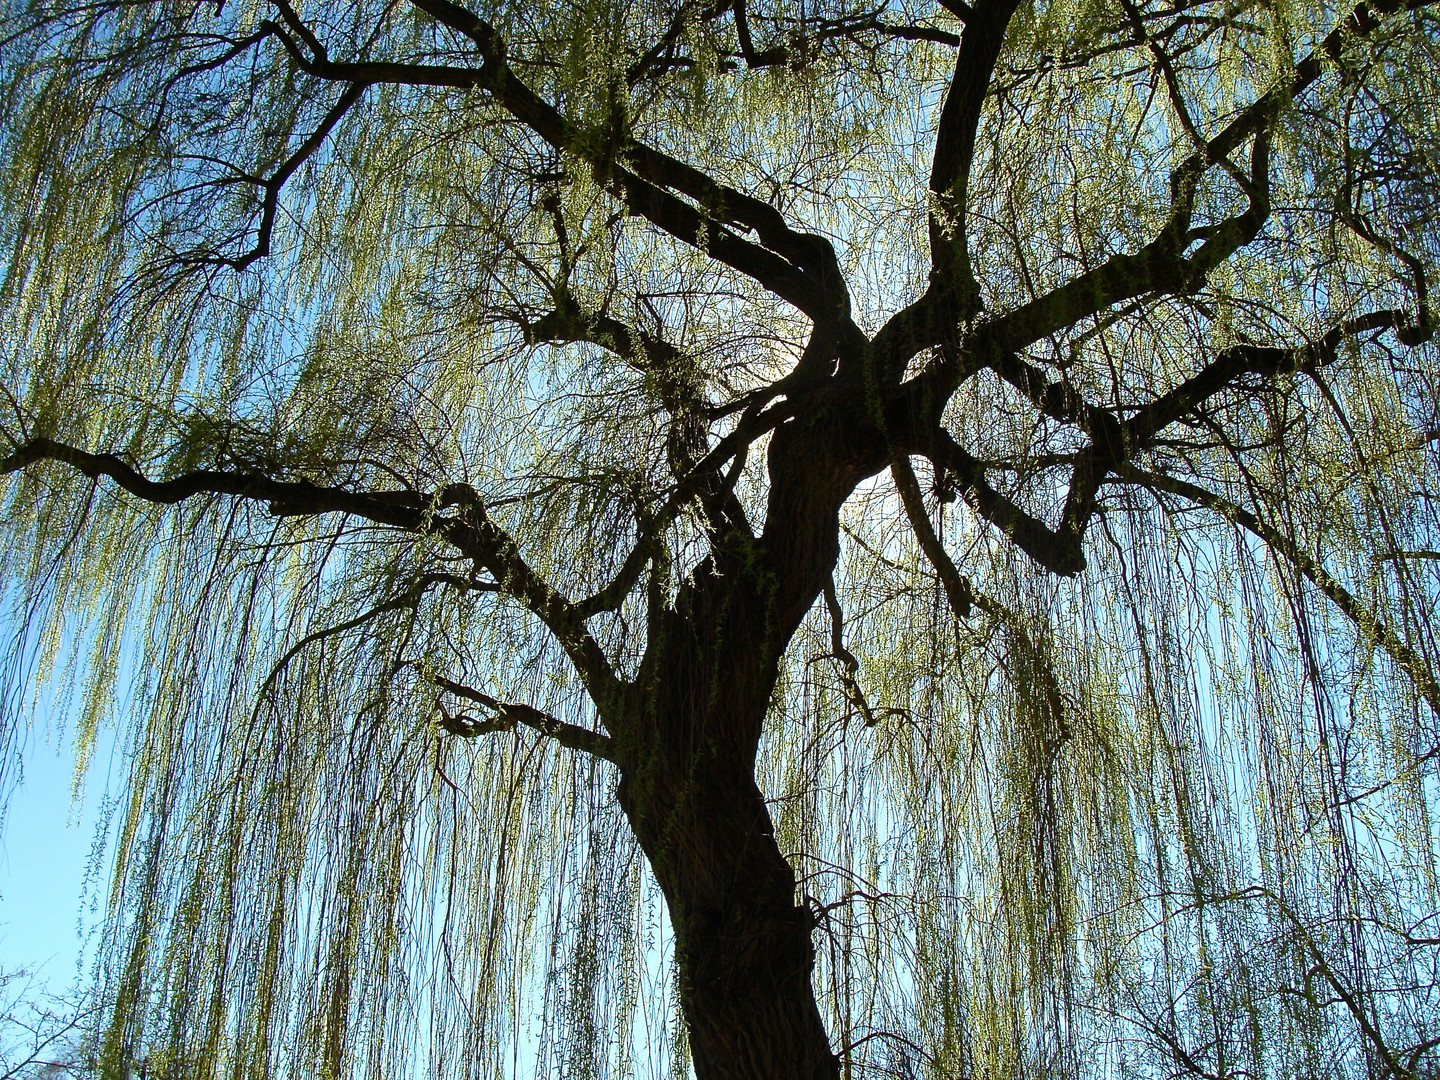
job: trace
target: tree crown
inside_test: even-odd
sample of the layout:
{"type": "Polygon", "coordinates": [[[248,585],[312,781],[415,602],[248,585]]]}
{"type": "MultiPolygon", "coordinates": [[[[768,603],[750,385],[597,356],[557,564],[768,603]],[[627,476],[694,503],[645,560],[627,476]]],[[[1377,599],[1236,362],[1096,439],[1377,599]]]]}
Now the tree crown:
{"type": "Polygon", "coordinates": [[[119,719],[131,774],[117,829],[101,985],[106,1069],[145,1059],[154,1076],[512,1072],[521,1049],[568,1076],[681,1068],[702,1007],[681,948],[655,934],[658,901],[643,805],[664,787],[651,765],[682,740],[701,768],[752,771],[816,932],[815,995],[842,1068],[928,1075],[1421,1075],[1437,1031],[1435,780],[1440,714],[1435,662],[1437,371],[1428,288],[1439,255],[1440,28],[1425,2],[1325,4],[1148,0],[486,4],[103,3],[11,6],[4,39],[5,572],[18,621],[4,730],[12,739],[45,677],[72,687],[83,756],[100,723],[119,719]]]}

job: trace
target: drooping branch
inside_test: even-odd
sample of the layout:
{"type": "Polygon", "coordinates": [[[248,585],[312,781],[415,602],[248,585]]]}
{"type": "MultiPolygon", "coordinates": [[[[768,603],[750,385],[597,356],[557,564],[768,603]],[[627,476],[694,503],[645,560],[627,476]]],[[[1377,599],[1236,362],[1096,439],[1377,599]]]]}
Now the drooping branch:
{"type": "Polygon", "coordinates": [[[1372,225],[1358,205],[1352,175],[1351,152],[1348,146],[1345,158],[1346,177],[1335,199],[1336,215],[1356,236],[1404,266],[1416,301],[1416,314],[1410,325],[1397,327],[1397,338],[1404,344],[1414,346],[1430,339],[1434,329],[1430,308],[1427,275],[1423,261],[1392,238],[1384,235],[1372,225]]]}
{"type": "MultiPolygon", "coordinates": [[[[744,25],[743,2],[737,3],[732,0],[718,0],[708,5],[681,4],[666,29],[652,47],[626,70],[626,83],[633,87],[647,78],[664,73],[677,63],[674,51],[691,26],[716,19],[732,8],[736,9],[735,19],[738,27],[744,25]]],[[[742,49],[747,48],[748,30],[739,31],[742,49]]]]}
{"type": "Polygon", "coordinates": [[[751,278],[817,321],[834,322],[853,347],[862,335],[849,318],[849,296],[832,247],[826,238],[790,229],[777,209],[719,182],[664,153],[626,136],[617,124],[615,130],[599,133],[574,123],[522,81],[507,62],[503,40],[493,28],[471,12],[442,0],[412,0],[415,6],[475,42],[484,62],[478,67],[367,61],[332,61],[325,49],[306,51],[278,22],[264,24],[284,45],[298,69],[315,78],[357,84],[391,84],[485,90],[516,119],[557,150],[582,156],[596,171],[596,177],[634,213],[681,242],[698,249],[751,278]],[[743,239],[734,229],[756,232],[759,244],[743,239]],[[699,203],[698,207],[677,197],[676,190],[699,203]]]}
{"type": "Polygon", "coordinates": [[[741,504],[734,494],[734,482],[750,443],[791,415],[787,408],[763,410],[776,393],[754,399],[732,431],[710,448],[701,414],[705,405],[699,389],[685,374],[691,363],[682,350],[657,335],[637,329],[604,312],[587,313],[573,296],[562,292],[558,308],[521,326],[529,342],[585,342],[600,346],[653,377],[663,403],[674,419],[668,446],[671,468],[677,481],[662,505],[639,521],[639,537],[610,581],[590,596],[577,601],[575,608],[582,618],[615,609],[639,583],[647,564],[659,554],[659,544],[665,531],[692,500],[700,503],[713,530],[754,535],[741,504]],[[733,463],[728,475],[723,471],[727,463],[733,463]]]}
{"type": "Polygon", "coordinates": [[[348,86],[337,101],[326,114],[317,128],[270,176],[258,182],[262,192],[261,215],[253,247],[243,255],[217,260],[235,270],[242,271],[270,254],[280,197],[286,183],[303,164],[317,153],[335,127],[360,99],[369,84],[356,80],[348,86]]]}
{"type": "Polygon", "coordinates": [[[760,49],[755,45],[744,0],[736,0],[733,6],[737,38],[740,45],[739,58],[747,69],[755,70],[782,65],[801,67],[820,52],[822,46],[832,41],[858,38],[864,35],[913,41],[926,41],[957,48],[962,41],[956,35],[933,26],[911,23],[893,24],[880,19],[883,5],[865,13],[828,18],[809,17],[792,20],[800,26],[787,33],[787,43],[760,49]]]}
{"type": "Polygon", "coordinates": [[[831,624],[831,656],[840,663],[842,688],[851,705],[860,713],[865,726],[873,727],[880,719],[872,709],[856,678],[860,666],[858,658],[846,647],[844,640],[844,617],[832,576],[824,585],[823,596],[831,624]]]}
{"type": "Polygon", "coordinates": [[[892,473],[913,531],[924,553],[940,579],[952,611],[958,620],[968,620],[975,606],[997,623],[1004,625],[1023,653],[1027,673],[1037,681],[1054,719],[1061,725],[1060,738],[1068,737],[1064,725],[1064,697],[1053,669],[1047,662],[1024,619],[1005,605],[975,590],[968,579],[961,575],[930,521],[916,477],[906,455],[897,454],[891,465],[892,473]]]}
{"type": "Polygon", "coordinates": [[[969,582],[958,571],[930,521],[919,485],[907,455],[902,452],[896,454],[891,464],[891,471],[905,511],[918,542],[940,578],[951,607],[956,617],[963,620],[969,618],[973,595],[969,582]]]}
{"type": "Polygon", "coordinates": [[[1366,606],[1282,531],[1240,505],[1195,484],[1124,464],[1116,472],[1115,482],[1142,486],[1154,492],[1164,492],[1178,496],[1212,511],[1255,536],[1332,602],[1352,622],[1363,639],[1373,641],[1410,677],[1420,695],[1440,719],[1440,683],[1420,655],[1408,646],[1389,625],[1366,606]]]}
{"type": "MultiPolygon", "coordinates": [[[[299,70],[317,79],[347,83],[347,89],[316,131],[267,178],[254,180],[264,193],[256,243],[244,255],[217,260],[240,270],[269,254],[281,189],[292,174],[317,151],[368,86],[382,84],[480,89],[553,149],[585,158],[603,184],[627,209],[673,237],[748,276],[816,321],[828,325],[842,351],[856,355],[864,350],[864,336],[850,318],[850,296],[833,247],[826,237],[792,228],[778,210],[629,135],[619,114],[605,132],[575,123],[533,91],[509,65],[502,36],[476,14],[445,0],[414,0],[414,6],[474,42],[482,58],[479,66],[392,62],[380,60],[338,61],[286,0],[270,0],[281,18],[261,21],[259,32],[242,42],[244,49],[273,36],[299,70]],[[741,236],[753,232],[756,242],[741,236]]],[[[212,63],[184,69],[188,72],[207,71],[244,51],[238,44],[212,63]]]]}
{"type": "Polygon", "coordinates": [[[1386,330],[1401,332],[1411,326],[1408,313],[1398,309],[1385,309],[1349,319],[1334,327],[1317,340],[1296,346],[1280,347],[1243,344],[1227,348],[1195,375],[1136,411],[1121,425],[1123,444],[1130,453],[1149,444],[1163,428],[1232,385],[1244,374],[1257,374],[1269,377],[1323,366],[1335,362],[1341,344],[1347,339],[1365,333],[1386,330]]]}
{"type": "Polygon", "coordinates": [[[659,542],[663,533],[692,500],[699,500],[712,510],[712,525],[716,530],[753,538],[754,533],[733,490],[744,465],[751,444],[795,415],[796,405],[789,400],[770,405],[777,388],[772,387],[769,395],[759,397],[746,408],[732,430],[723,437],[678,480],[660,507],[645,517],[637,541],[612,580],[595,593],[574,603],[573,612],[581,619],[616,608],[637,585],[647,563],[659,554],[659,542]],[[731,467],[724,473],[720,472],[728,462],[731,467]]]}
{"type": "Polygon", "coordinates": [[[650,377],[666,410],[673,418],[667,449],[673,474],[678,478],[690,473],[707,447],[701,413],[706,406],[701,389],[693,375],[694,364],[684,351],[659,336],[626,324],[606,312],[588,313],[568,291],[561,294],[559,307],[535,321],[521,323],[527,342],[586,342],[610,351],[650,377]]]}

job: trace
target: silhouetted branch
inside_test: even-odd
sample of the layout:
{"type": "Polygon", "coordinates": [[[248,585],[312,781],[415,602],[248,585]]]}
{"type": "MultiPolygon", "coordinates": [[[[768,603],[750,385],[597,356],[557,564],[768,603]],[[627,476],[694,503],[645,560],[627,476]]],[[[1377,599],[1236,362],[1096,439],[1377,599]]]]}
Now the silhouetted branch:
{"type": "Polygon", "coordinates": [[[1283,532],[1234,502],[1187,481],[1124,465],[1117,470],[1117,482],[1143,486],[1151,490],[1170,493],[1211,510],[1260,539],[1274,553],[1287,562],[1351,620],[1362,640],[1374,641],[1412,679],[1417,691],[1440,719],[1440,684],[1423,659],[1401,639],[1389,625],[1361,602],[1283,532]]]}
{"type": "Polygon", "coordinates": [[[561,744],[612,761],[616,760],[613,741],[604,734],[566,722],[523,703],[506,702],[468,686],[440,676],[434,676],[433,681],[447,692],[494,710],[496,720],[465,725],[459,718],[445,716],[442,726],[452,733],[467,737],[491,731],[503,730],[518,723],[541,733],[561,744]]]}
{"type": "Polygon", "coordinates": [[[43,461],[61,462],[94,479],[106,476],[131,494],[153,503],[169,506],[198,495],[229,495],[268,503],[268,513],[278,517],[344,513],[418,534],[439,536],[489,571],[504,593],[522,602],[554,634],[600,701],[608,700],[616,679],[603,650],[584,627],[584,616],[525,561],[513,539],[489,518],[477,493],[466,484],[453,484],[430,496],[412,490],[359,492],[302,481],[280,481],[252,471],[197,470],[163,481],[152,481],[115,455],[90,453],[46,438],[34,438],[20,446],[0,462],[0,474],[10,473],[43,461]],[[455,517],[440,513],[453,506],[461,510],[455,517]]]}

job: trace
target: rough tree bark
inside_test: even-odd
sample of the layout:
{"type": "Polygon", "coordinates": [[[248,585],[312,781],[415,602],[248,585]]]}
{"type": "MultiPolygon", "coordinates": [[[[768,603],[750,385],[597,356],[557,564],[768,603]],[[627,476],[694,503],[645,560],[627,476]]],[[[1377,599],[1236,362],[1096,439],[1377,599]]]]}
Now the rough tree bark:
{"type": "Polygon", "coordinates": [[[771,486],[764,533],[756,539],[738,525],[683,584],[676,602],[651,629],[649,649],[623,719],[615,724],[623,776],[617,795],[665,894],[676,935],[685,1013],[697,1077],[713,1078],[835,1077],[839,1069],[811,985],[813,917],[797,900],[794,873],[778,845],[764,796],[754,781],[756,754],[783,651],[833,571],[839,551],[839,509],[860,478],[879,469],[885,440],[853,410],[838,407],[782,425],[775,433],[768,456],[771,486]]]}

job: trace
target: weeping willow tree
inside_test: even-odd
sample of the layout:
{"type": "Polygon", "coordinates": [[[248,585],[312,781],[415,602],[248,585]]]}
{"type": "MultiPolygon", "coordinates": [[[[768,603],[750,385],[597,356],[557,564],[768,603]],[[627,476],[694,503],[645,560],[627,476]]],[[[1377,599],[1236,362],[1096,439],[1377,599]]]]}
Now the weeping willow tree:
{"type": "Polygon", "coordinates": [[[1440,682],[1440,375],[1428,296],[1440,250],[1440,19],[1424,0],[562,0],[552,3],[49,0],[8,5],[3,34],[3,504],[8,758],[50,694],[74,728],[80,766],[111,731],[125,762],[96,977],[100,1072],[113,1077],[697,1077],[1433,1078],[1440,1067],[1440,682]]]}

